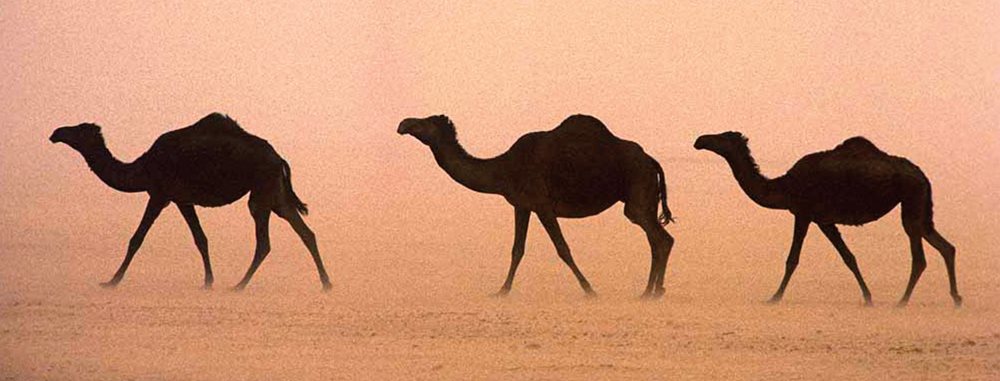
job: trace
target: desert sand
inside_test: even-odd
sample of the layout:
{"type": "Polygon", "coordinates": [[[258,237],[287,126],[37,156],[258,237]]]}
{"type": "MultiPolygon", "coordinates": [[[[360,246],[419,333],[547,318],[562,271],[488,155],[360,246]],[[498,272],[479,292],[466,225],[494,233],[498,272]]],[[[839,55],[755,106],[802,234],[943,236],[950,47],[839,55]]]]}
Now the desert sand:
{"type": "MultiPolygon", "coordinates": [[[[498,234],[476,235],[473,228],[450,224],[437,229],[418,227],[437,223],[433,216],[398,216],[396,224],[413,225],[415,233],[395,244],[383,239],[346,241],[321,233],[321,246],[334,278],[334,290],[323,293],[307,253],[287,226],[274,224],[274,250],[249,288],[240,294],[227,290],[249,263],[251,230],[242,206],[204,210],[203,219],[211,241],[218,279],[216,290],[200,290],[201,263],[178,212],[166,211],[119,288],[110,291],[97,285],[115,269],[127,232],[101,234],[95,226],[76,226],[99,235],[91,241],[5,245],[0,320],[3,373],[7,379],[501,379],[818,379],[995,379],[1000,373],[1000,342],[996,266],[987,239],[961,234],[952,235],[959,249],[959,279],[967,304],[956,310],[948,297],[944,266],[937,254],[929,251],[929,266],[909,308],[893,308],[908,275],[909,257],[896,212],[864,229],[844,229],[875,295],[876,307],[863,308],[857,285],[828,242],[819,233],[808,236],[801,265],[782,304],[763,303],[779,282],[789,233],[782,227],[747,224],[729,236],[725,220],[710,226],[690,208],[671,229],[679,240],[668,268],[664,300],[639,301],[649,260],[642,233],[623,219],[618,206],[590,220],[569,220],[563,224],[579,263],[600,294],[596,299],[586,299],[535,221],[529,233],[528,251],[512,294],[504,299],[490,297],[506,275],[510,225],[502,201],[487,196],[469,195],[496,217],[474,217],[498,234]]],[[[759,210],[747,200],[734,200],[750,219],[790,220],[779,212],[759,210]]],[[[678,190],[676,199],[702,196],[678,190]]],[[[333,226],[316,226],[319,232],[337,231],[333,226]]],[[[318,207],[311,222],[327,213],[318,207]]],[[[141,199],[129,206],[141,211],[141,199]]],[[[445,183],[441,187],[463,190],[445,183]]]]}
{"type": "Polygon", "coordinates": [[[763,4],[684,2],[622,6],[617,2],[434,3],[256,3],[10,2],[0,6],[0,243],[0,380],[439,379],[907,379],[1000,380],[1000,241],[995,232],[1000,223],[1000,77],[1000,10],[993,1],[929,4],[850,2],[763,4]],[[560,222],[575,258],[600,296],[587,299],[533,217],[525,258],[509,298],[492,298],[506,276],[513,231],[513,210],[499,197],[474,194],[447,177],[420,142],[395,134],[402,118],[448,113],[468,151],[483,158],[501,153],[524,133],[552,128],[571,113],[598,116],[617,136],[636,141],[664,166],[675,223],[666,227],[676,238],[661,301],[640,301],[651,258],[644,234],[624,218],[620,204],[593,218],[560,222]],[[98,287],[116,270],[146,202],[145,195],[117,193],[98,181],[75,151],[47,140],[54,128],[84,122],[100,123],[110,150],[125,162],[136,158],[164,131],[185,126],[214,111],[228,113],[250,131],[270,141],[291,164],[296,192],[312,209],[306,220],[316,233],[334,288],[324,294],[308,254],[286,223],[272,219],[272,252],[244,293],[229,292],[250,263],[254,229],[244,199],[224,208],[199,209],[215,268],[216,288],[201,290],[201,259],[178,211],[165,209],[117,290],[98,287]],[[779,176],[804,154],[833,147],[850,136],[865,135],[882,149],[917,162],[933,182],[936,228],[957,247],[958,282],[966,305],[953,308],[942,258],[926,244],[928,266],[908,308],[894,309],[910,273],[910,254],[897,210],[862,228],[841,228],[874,295],[875,307],[865,308],[856,281],[818,229],[812,227],[786,297],[779,305],[765,305],[781,278],[793,228],[790,214],[760,208],[744,196],[721,157],[691,148],[696,136],[730,130],[744,131],[765,175],[779,176]]]}

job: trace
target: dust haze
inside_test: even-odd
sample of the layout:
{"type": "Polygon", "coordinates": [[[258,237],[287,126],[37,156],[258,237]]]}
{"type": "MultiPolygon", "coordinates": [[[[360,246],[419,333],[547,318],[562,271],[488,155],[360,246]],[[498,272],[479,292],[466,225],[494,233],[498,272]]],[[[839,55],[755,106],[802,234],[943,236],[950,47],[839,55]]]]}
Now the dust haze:
{"type": "Polygon", "coordinates": [[[682,378],[993,379],[1000,373],[1000,347],[997,240],[1000,145],[1000,7],[994,2],[887,4],[856,2],[749,4],[683,2],[667,5],[591,2],[572,4],[424,2],[418,5],[347,2],[330,5],[222,1],[207,5],[131,1],[54,4],[14,1],[0,6],[0,323],[0,379],[383,379],[393,377],[425,379],[617,379],[682,378]],[[489,298],[504,282],[513,238],[513,209],[500,197],[473,193],[451,180],[421,143],[395,133],[401,118],[445,113],[453,120],[464,148],[480,158],[502,153],[523,133],[553,128],[568,115],[582,113],[598,116],[618,137],[638,142],[664,166],[675,223],[666,227],[677,240],[665,276],[663,301],[640,302],[651,255],[644,234],[615,206],[597,217],[560,221],[576,260],[600,297],[586,299],[536,219],[528,231],[527,252],[509,298],[489,298]],[[169,207],[156,222],[121,285],[113,291],[100,288],[119,264],[145,205],[146,195],[118,193],[100,182],[76,152],[46,140],[56,127],[84,122],[100,123],[110,150],[124,162],[136,158],[163,132],[189,125],[214,110],[226,113],[274,146],[293,168],[296,193],[310,206],[309,222],[332,279],[333,291],[322,292],[309,254],[287,224],[272,222],[272,252],[244,293],[230,293],[253,255],[253,224],[244,199],[223,208],[199,209],[215,269],[216,290],[202,291],[201,259],[180,213],[169,207]],[[907,309],[892,309],[906,284],[911,258],[897,210],[865,227],[841,229],[874,295],[875,308],[864,308],[856,282],[817,228],[806,239],[800,265],[781,305],[764,305],[780,280],[793,231],[790,213],[761,209],[746,197],[720,157],[691,148],[696,136],[730,130],[743,131],[765,175],[779,176],[804,154],[831,148],[850,136],[864,135],[888,153],[906,157],[921,167],[934,186],[935,225],[957,248],[958,281],[966,306],[953,309],[941,256],[927,246],[928,266],[907,309]]]}

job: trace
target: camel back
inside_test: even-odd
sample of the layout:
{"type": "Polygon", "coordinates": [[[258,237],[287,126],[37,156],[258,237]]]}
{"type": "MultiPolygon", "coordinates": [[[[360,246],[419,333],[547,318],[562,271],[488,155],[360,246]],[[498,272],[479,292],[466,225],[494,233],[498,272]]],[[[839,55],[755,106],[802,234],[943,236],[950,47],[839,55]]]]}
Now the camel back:
{"type": "Polygon", "coordinates": [[[188,128],[219,133],[246,134],[249,134],[239,126],[237,122],[226,115],[219,113],[213,113],[204,117],[188,128]]]}
{"type": "Polygon", "coordinates": [[[269,153],[280,160],[280,156],[272,146],[265,140],[246,131],[239,126],[236,121],[223,114],[213,112],[192,125],[165,133],[156,140],[153,145],[140,159],[145,160],[175,156],[179,152],[185,152],[190,153],[199,151],[215,145],[222,141],[238,141],[240,146],[250,150],[262,150],[269,153]]]}
{"type": "Polygon", "coordinates": [[[860,136],[856,136],[846,140],[834,148],[833,152],[844,154],[859,155],[886,155],[886,153],[882,151],[870,141],[865,138],[860,136]]]}
{"type": "Polygon", "coordinates": [[[551,135],[557,140],[568,139],[572,140],[593,141],[616,141],[618,140],[602,122],[596,118],[586,115],[572,115],[566,119],[557,127],[551,131],[551,135]]]}

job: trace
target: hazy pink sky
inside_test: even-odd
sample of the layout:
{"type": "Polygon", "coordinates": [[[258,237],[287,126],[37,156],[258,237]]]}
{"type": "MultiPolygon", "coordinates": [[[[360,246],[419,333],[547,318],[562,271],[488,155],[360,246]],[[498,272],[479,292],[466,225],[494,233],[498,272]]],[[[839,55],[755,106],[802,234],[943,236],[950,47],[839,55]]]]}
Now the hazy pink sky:
{"type": "MultiPolygon", "coordinates": [[[[160,133],[190,124],[211,111],[227,112],[252,132],[269,140],[293,166],[297,191],[315,210],[309,221],[322,238],[341,245],[329,252],[384,239],[445,244],[440,234],[451,234],[475,242],[485,230],[503,245],[483,244],[481,249],[507,252],[512,214],[501,198],[477,195],[455,184],[435,165],[428,150],[411,138],[396,136],[395,127],[403,117],[450,114],[468,151],[480,156],[498,155],[524,132],[552,128],[570,113],[597,115],[620,137],[637,141],[665,165],[672,207],[688,237],[704,232],[732,232],[749,221],[774,225],[774,235],[787,236],[791,220],[783,214],[762,210],[745,199],[720,158],[690,148],[698,134],[731,130],[746,132],[765,173],[778,176],[803,154],[832,147],[847,137],[863,133],[888,152],[908,157],[923,167],[933,181],[942,231],[994,232],[1000,153],[1000,5],[997,1],[881,2],[686,2],[623,5],[619,2],[526,2],[314,3],[94,1],[52,2],[5,1],[0,7],[0,233],[3,247],[24,244],[40,233],[59,243],[83,245],[114,241],[114,252],[101,259],[114,264],[141,213],[145,197],[113,192],[89,173],[78,153],[46,141],[54,127],[88,121],[100,123],[111,150],[126,162],[141,154],[160,133]]],[[[241,201],[237,207],[205,213],[206,230],[232,229],[220,238],[249,237],[250,220],[241,201]]],[[[616,208],[606,217],[578,223],[578,231],[610,233],[608,229],[632,229],[616,208]]],[[[174,215],[154,228],[187,240],[187,231],[174,215]]],[[[878,228],[897,231],[896,221],[878,228]]]]}

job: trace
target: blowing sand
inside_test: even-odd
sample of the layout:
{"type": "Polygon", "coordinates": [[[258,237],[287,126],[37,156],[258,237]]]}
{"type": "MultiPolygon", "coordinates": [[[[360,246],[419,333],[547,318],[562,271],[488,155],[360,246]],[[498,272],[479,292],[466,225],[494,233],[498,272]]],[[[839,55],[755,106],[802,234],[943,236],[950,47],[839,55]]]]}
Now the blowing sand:
{"type": "Polygon", "coordinates": [[[437,379],[1000,379],[1000,241],[995,234],[1000,222],[1000,102],[1000,9],[995,2],[650,2],[622,7],[620,2],[372,2],[367,0],[327,2],[49,2],[4,0],[0,6],[0,322],[0,380],[437,379]],[[553,128],[570,114],[598,116],[617,136],[637,142],[664,166],[675,223],[667,228],[678,239],[667,268],[663,301],[639,302],[649,267],[649,249],[642,231],[625,220],[620,204],[598,217],[561,222],[574,257],[600,296],[587,300],[534,217],[514,291],[506,300],[489,297],[501,286],[510,258],[514,212],[501,198],[478,195],[453,182],[436,164],[426,146],[395,131],[403,117],[449,114],[468,153],[484,158],[500,154],[525,133],[553,128]],[[272,220],[272,253],[244,293],[229,292],[250,263],[254,232],[244,199],[229,207],[198,210],[211,248],[218,286],[201,291],[201,260],[177,208],[165,209],[117,290],[99,288],[115,271],[143,211],[145,196],[115,192],[99,181],[76,152],[46,140],[57,126],[98,122],[111,151],[124,162],[140,156],[161,133],[185,126],[214,111],[224,112],[273,145],[292,166],[295,190],[312,208],[306,220],[315,232],[335,288],[323,294],[309,255],[285,223],[272,220]],[[742,193],[722,158],[691,148],[697,136],[731,130],[744,132],[765,175],[779,176],[804,154],[832,148],[850,136],[864,135],[884,150],[919,164],[933,183],[937,229],[958,248],[957,271],[965,307],[953,309],[941,257],[926,244],[928,267],[908,308],[894,309],[910,271],[910,255],[897,210],[866,227],[841,229],[874,295],[875,307],[864,309],[857,283],[818,228],[812,227],[784,302],[765,306],[781,278],[793,228],[791,215],[757,207],[742,193]]]}
{"type": "MultiPolygon", "coordinates": [[[[399,259],[374,249],[348,251],[334,241],[322,241],[335,281],[334,291],[322,293],[306,253],[287,229],[276,229],[275,251],[243,294],[229,291],[250,258],[223,250],[250,243],[216,244],[217,289],[201,291],[199,261],[182,228],[151,236],[122,285],[111,291],[97,285],[113,271],[119,257],[72,251],[61,261],[51,260],[63,247],[4,247],[0,301],[0,370],[3,379],[191,379],[652,379],[996,379],[1000,374],[1000,332],[994,280],[974,257],[958,257],[967,306],[955,310],[948,299],[943,265],[935,254],[909,308],[892,308],[909,270],[902,237],[890,240],[862,239],[856,250],[875,295],[876,307],[862,308],[859,290],[829,245],[819,237],[808,238],[802,264],[782,305],[763,304],[780,278],[785,245],[779,237],[745,245],[747,250],[774,253],[758,259],[713,254],[681,236],[667,274],[667,293],[661,302],[638,301],[648,262],[639,235],[608,239],[632,254],[597,253],[577,243],[577,259],[601,295],[595,299],[586,299],[537,227],[531,227],[529,251],[512,295],[503,300],[488,296],[501,283],[507,264],[506,245],[473,253],[424,244],[382,252],[412,254],[399,259]],[[880,262],[863,255],[885,245],[890,258],[880,262]]],[[[596,230],[567,221],[567,233],[596,230]]]]}

